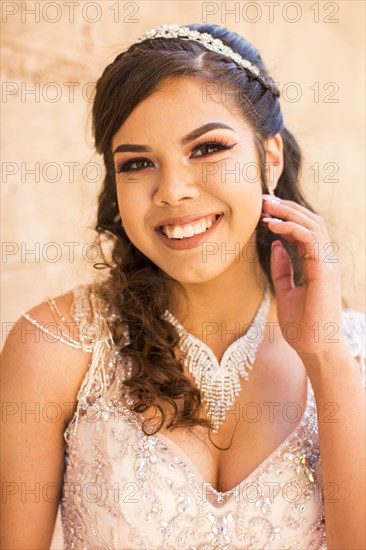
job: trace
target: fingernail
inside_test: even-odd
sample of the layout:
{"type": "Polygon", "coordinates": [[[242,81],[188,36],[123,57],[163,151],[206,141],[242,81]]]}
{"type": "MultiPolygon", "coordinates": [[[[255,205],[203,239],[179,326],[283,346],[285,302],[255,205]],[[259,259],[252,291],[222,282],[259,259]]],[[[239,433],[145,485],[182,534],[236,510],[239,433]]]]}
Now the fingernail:
{"type": "Polygon", "coordinates": [[[272,246],[273,249],[276,246],[282,246],[282,244],[280,240],[276,240],[274,241],[273,241],[271,246],[272,246]]]}
{"type": "Polygon", "coordinates": [[[268,202],[272,204],[280,204],[281,201],[277,198],[275,198],[271,196],[262,196],[263,200],[268,202]]]}
{"type": "Polygon", "coordinates": [[[262,221],[267,222],[273,222],[277,223],[282,221],[284,221],[278,218],[270,217],[272,218],[266,217],[262,219],[262,221]]]}

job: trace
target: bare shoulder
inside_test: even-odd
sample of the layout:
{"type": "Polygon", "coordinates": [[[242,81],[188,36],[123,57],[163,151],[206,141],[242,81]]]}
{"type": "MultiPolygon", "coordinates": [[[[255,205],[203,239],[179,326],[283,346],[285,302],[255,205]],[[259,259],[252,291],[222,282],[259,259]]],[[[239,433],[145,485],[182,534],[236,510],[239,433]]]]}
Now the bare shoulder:
{"type": "Polygon", "coordinates": [[[32,307],[18,319],[11,330],[3,349],[1,365],[2,399],[2,430],[3,444],[1,450],[1,475],[5,486],[13,488],[1,502],[2,512],[1,548],[49,548],[62,489],[65,445],[64,432],[75,411],[78,391],[90,363],[92,354],[75,345],[67,345],[78,335],[67,335],[68,322],[73,328],[75,320],[70,311],[74,302],[74,292],[70,291],[32,307]],[[26,487],[39,492],[39,497],[26,498],[26,487]],[[48,494],[49,487],[53,487],[53,495],[48,494]],[[65,337],[60,338],[61,330],[65,337]]]}
{"type": "Polygon", "coordinates": [[[89,365],[91,357],[91,353],[69,343],[80,341],[74,318],[70,315],[70,310],[74,302],[74,291],[70,290],[64,294],[51,298],[57,313],[63,321],[59,324],[52,309],[47,301],[37,304],[26,312],[26,317],[22,316],[15,323],[6,341],[2,354],[2,371],[3,383],[7,384],[9,388],[13,388],[19,399],[23,393],[28,396],[31,394],[41,402],[46,403],[53,402],[57,403],[57,410],[62,412],[64,427],[71,420],[76,406],[76,396],[89,365]]]}

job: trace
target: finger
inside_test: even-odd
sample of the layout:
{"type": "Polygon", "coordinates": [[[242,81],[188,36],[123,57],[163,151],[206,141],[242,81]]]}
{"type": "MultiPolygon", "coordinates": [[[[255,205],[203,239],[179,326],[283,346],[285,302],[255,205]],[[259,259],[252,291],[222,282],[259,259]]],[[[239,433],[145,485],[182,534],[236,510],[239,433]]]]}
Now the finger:
{"type": "Polygon", "coordinates": [[[269,229],[274,233],[279,234],[289,241],[290,241],[289,237],[297,243],[299,243],[301,252],[307,253],[313,259],[315,259],[315,253],[314,246],[317,241],[317,233],[302,226],[294,222],[283,221],[277,218],[263,218],[263,222],[268,224],[269,229]]]}
{"type": "Polygon", "coordinates": [[[298,212],[303,214],[307,216],[314,221],[320,223],[324,223],[324,219],[319,215],[311,211],[307,208],[293,201],[285,199],[280,198],[276,196],[274,197],[270,195],[263,195],[262,197],[265,204],[272,204],[272,200],[278,201],[284,205],[292,208],[298,212]]]}
{"type": "Polygon", "coordinates": [[[280,241],[275,241],[272,243],[271,260],[271,274],[278,302],[280,302],[282,296],[294,288],[293,277],[290,259],[285,249],[280,241]]]}
{"type": "Polygon", "coordinates": [[[319,225],[317,221],[313,219],[308,215],[290,206],[283,203],[265,201],[263,207],[265,211],[276,217],[281,218],[287,221],[293,221],[311,230],[316,230],[319,225]]]}

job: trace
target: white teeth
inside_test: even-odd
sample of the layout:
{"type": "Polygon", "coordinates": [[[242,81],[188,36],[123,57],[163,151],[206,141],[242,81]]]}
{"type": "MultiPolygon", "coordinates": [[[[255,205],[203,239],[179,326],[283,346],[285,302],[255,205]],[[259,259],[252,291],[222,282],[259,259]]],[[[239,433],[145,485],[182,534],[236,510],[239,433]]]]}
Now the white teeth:
{"type": "Polygon", "coordinates": [[[194,233],[197,234],[201,233],[203,232],[201,224],[197,222],[196,221],[193,225],[194,229],[194,233]]]}
{"type": "Polygon", "coordinates": [[[184,233],[184,237],[187,238],[187,237],[191,237],[195,234],[194,227],[192,225],[188,225],[183,228],[184,233]]]}
{"type": "Polygon", "coordinates": [[[176,228],[175,226],[172,232],[172,238],[180,239],[183,238],[184,234],[184,231],[182,227],[178,226],[176,228]]]}
{"type": "Polygon", "coordinates": [[[204,232],[211,227],[216,220],[216,216],[209,216],[211,217],[201,219],[190,224],[186,224],[183,226],[176,226],[172,228],[166,226],[162,226],[162,230],[165,235],[170,239],[177,239],[188,238],[193,236],[204,232]]]}

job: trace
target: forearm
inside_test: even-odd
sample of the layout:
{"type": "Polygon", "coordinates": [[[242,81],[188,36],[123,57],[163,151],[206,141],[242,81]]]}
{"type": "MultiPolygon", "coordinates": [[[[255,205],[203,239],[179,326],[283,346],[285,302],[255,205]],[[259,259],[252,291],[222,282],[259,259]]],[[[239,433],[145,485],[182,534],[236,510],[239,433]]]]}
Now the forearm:
{"type": "Polygon", "coordinates": [[[317,406],[319,435],[323,482],[327,545],[328,550],[351,549],[365,549],[365,442],[365,396],[358,363],[347,351],[336,352],[321,358],[312,358],[304,360],[313,388],[317,406]]]}

